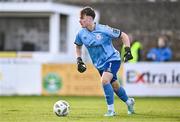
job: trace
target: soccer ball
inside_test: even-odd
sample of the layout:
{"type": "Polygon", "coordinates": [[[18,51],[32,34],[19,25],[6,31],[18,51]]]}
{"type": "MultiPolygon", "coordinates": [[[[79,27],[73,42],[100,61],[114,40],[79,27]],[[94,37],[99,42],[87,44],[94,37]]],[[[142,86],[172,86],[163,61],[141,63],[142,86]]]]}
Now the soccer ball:
{"type": "Polygon", "coordinates": [[[68,115],[68,114],[70,110],[70,108],[69,103],[64,100],[60,100],[56,102],[53,107],[53,110],[56,115],[59,116],[59,117],[68,115]]]}

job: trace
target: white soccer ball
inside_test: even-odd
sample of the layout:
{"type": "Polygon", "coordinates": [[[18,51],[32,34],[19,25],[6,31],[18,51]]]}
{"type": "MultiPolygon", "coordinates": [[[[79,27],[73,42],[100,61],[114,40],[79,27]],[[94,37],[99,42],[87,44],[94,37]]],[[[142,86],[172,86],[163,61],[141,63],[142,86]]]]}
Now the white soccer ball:
{"type": "Polygon", "coordinates": [[[60,117],[60,116],[64,116],[68,115],[69,111],[70,111],[70,107],[69,103],[64,100],[60,100],[56,102],[53,107],[53,110],[56,115],[60,117]]]}

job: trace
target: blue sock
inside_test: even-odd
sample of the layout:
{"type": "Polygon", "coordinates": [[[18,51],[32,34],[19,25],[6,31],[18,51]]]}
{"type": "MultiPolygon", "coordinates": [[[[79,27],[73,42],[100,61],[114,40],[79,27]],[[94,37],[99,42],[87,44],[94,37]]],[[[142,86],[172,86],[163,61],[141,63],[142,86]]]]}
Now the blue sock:
{"type": "Polygon", "coordinates": [[[124,88],[122,87],[120,87],[116,92],[115,90],[116,95],[123,101],[126,102],[128,99],[128,97],[126,93],[124,88]]]}
{"type": "Polygon", "coordinates": [[[113,89],[110,83],[106,84],[103,84],[104,93],[106,98],[106,101],[108,105],[114,104],[114,94],[113,89]]]}

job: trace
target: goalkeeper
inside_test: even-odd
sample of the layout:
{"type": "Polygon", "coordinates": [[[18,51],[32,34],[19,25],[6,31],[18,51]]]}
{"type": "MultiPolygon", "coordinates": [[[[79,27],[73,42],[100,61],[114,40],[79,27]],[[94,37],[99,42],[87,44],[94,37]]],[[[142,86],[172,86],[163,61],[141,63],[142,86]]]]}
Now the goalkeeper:
{"type": "Polygon", "coordinates": [[[125,45],[125,53],[124,57],[126,62],[131,59],[133,58],[131,54],[130,47],[130,42],[128,37],[126,33],[123,32],[118,29],[112,28],[106,25],[98,24],[94,23],[95,14],[94,10],[90,7],[84,7],[80,12],[80,22],[82,29],[80,30],[76,36],[75,42],[76,46],[77,64],[77,68],[79,72],[83,73],[86,69],[86,65],[84,63],[81,58],[81,51],[82,45],[85,45],[90,55],[92,61],[97,70],[98,70],[101,77],[102,86],[103,88],[108,110],[106,114],[103,116],[115,116],[114,101],[114,91],[118,97],[124,102],[126,103],[128,110],[128,114],[133,114],[134,112],[134,99],[128,97],[123,87],[119,86],[119,84],[117,81],[117,77],[116,75],[120,67],[121,61],[119,52],[114,48],[112,43],[112,39],[115,38],[118,40],[122,40],[124,45],[125,45]]]}

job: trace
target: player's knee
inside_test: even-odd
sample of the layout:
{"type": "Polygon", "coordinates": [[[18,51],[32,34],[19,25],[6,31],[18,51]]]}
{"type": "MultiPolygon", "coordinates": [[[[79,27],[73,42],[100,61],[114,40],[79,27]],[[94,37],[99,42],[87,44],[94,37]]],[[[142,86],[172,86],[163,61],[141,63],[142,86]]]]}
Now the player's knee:
{"type": "Polygon", "coordinates": [[[109,80],[105,78],[101,78],[102,85],[103,84],[107,84],[111,82],[109,80]]]}
{"type": "Polygon", "coordinates": [[[117,82],[113,82],[112,85],[114,91],[117,92],[118,91],[120,86],[119,85],[117,82]]]}
{"type": "Polygon", "coordinates": [[[113,74],[108,72],[104,72],[101,78],[102,85],[103,84],[111,83],[109,82],[112,80],[113,76],[113,74]]]}
{"type": "Polygon", "coordinates": [[[118,91],[119,87],[117,86],[113,86],[113,89],[116,93],[118,91]]]}

